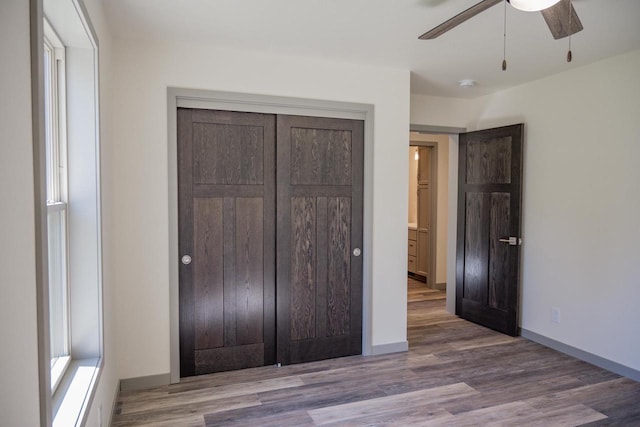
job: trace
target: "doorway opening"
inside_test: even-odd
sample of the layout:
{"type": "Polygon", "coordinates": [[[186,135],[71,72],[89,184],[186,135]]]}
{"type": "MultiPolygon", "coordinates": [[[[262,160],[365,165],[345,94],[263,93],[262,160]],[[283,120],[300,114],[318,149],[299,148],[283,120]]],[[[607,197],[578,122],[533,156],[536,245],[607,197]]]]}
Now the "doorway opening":
{"type": "Polygon", "coordinates": [[[419,318],[424,320],[425,316],[430,317],[437,311],[446,312],[447,256],[448,247],[447,234],[448,226],[449,170],[449,135],[412,131],[409,135],[409,169],[408,239],[407,292],[409,326],[419,318]]]}

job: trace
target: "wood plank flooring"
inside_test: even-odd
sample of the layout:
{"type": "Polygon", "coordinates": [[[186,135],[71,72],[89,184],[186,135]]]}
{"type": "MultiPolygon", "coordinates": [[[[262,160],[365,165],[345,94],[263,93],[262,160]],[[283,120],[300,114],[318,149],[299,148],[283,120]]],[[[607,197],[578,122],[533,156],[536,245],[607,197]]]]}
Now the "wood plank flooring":
{"type": "Polygon", "coordinates": [[[408,279],[408,335],[410,350],[406,353],[367,357],[357,356],[275,368],[271,366],[187,378],[179,384],[132,392],[120,392],[112,426],[304,426],[325,425],[358,426],[599,426],[610,425],[640,426],[640,384],[521,338],[509,337],[460,319],[446,312],[444,306],[445,292],[428,289],[423,283],[408,279]]]}

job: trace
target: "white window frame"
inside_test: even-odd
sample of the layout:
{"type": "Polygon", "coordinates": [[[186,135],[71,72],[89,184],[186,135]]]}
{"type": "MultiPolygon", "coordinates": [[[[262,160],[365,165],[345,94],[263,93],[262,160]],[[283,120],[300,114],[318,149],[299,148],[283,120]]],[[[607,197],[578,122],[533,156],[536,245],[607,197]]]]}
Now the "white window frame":
{"type": "MultiPolygon", "coordinates": [[[[56,79],[57,88],[66,98],[62,107],[58,109],[57,129],[49,133],[59,136],[60,145],[57,168],[45,167],[47,158],[44,147],[44,134],[50,130],[39,127],[46,122],[41,115],[44,111],[43,81],[32,82],[32,87],[37,94],[38,112],[36,148],[39,154],[33,158],[43,167],[34,176],[37,180],[37,198],[42,204],[38,221],[44,231],[41,242],[42,267],[46,267],[48,233],[52,238],[54,247],[60,243],[60,234],[48,232],[48,216],[66,212],[66,230],[65,235],[67,252],[67,265],[68,360],[58,359],[66,369],[56,380],[59,363],[55,363],[52,372],[50,345],[53,340],[49,329],[51,299],[60,301],[59,294],[48,295],[48,270],[43,270],[38,294],[39,314],[39,342],[41,421],[43,426],[66,427],[87,425],[90,412],[97,410],[100,418],[98,425],[103,422],[102,411],[93,407],[104,364],[103,340],[100,157],[99,49],[97,36],[82,0],[30,0],[35,14],[32,21],[36,43],[32,45],[32,57],[37,61],[38,71],[32,78],[42,78],[44,70],[43,35],[47,34],[47,26],[51,27],[64,48],[64,63],[57,62],[57,72],[67,80],[56,79]],[[51,197],[47,199],[47,169],[52,171],[51,182],[59,181],[58,193],[50,189],[51,197]],[[53,393],[51,386],[59,382],[53,393]]],[[[55,48],[52,37],[48,37],[50,46],[55,48]]],[[[58,226],[52,221],[51,228],[58,226]]]]}
{"type": "Polygon", "coordinates": [[[47,20],[44,18],[44,29],[45,93],[46,159],[47,169],[46,173],[47,215],[49,228],[54,221],[59,221],[59,229],[49,231],[58,232],[58,238],[54,239],[50,233],[49,258],[49,290],[50,298],[49,311],[50,315],[49,324],[51,359],[51,393],[53,394],[60,383],[71,361],[70,351],[69,282],[69,257],[67,213],[68,209],[66,124],[66,91],[65,50],[64,45],[47,20]],[[58,280],[52,280],[55,275],[58,280]],[[51,288],[57,286],[56,290],[51,288]]]}

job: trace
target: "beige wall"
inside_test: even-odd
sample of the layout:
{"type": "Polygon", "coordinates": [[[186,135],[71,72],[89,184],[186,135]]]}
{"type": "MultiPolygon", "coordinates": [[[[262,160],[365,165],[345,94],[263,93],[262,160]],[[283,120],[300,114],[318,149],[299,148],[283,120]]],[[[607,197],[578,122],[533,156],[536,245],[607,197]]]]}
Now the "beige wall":
{"type": "Polygon", "coordinates": [[[104,171],[106,178],[113,186],[110,217],[112,232],[110,270],[117,285],[120,377],[127,378],[169,373],[169,308],[167,150],[167,86],[374,104],[375,111],[373,138],[373,193],[372,278],[371,325],[372,345],[406,342],[406,224],[408,200],[406,172],[408,166],[406,149],[398,149],[398,141],[405,141],[409,124],[409,71],[217,48],[192,44],[140,43],[120,41],[115,46],[113,137],[112,165],[104,171]]]}
{"type": "Polygon", "coordinates": [[[33,168],[32,145],[29,1],[10,0],[0,2],[0,26],[3,35],[0,39],[0,55],[3,59],[0,69],[0,143],[2,150],[0,157],[0,198],[2,205],[0,212],[0,317],[0,336],[3,344],[0,353],[0,376],[2,383],[0,394],[0,425],[34,427],[39,425],[39,394],[36,310],[36,288],[33,168]]]}
{"type": "MultiPolygon", "coordinates": [[[[522,328],[640,371],[640,341],[632,338],[640,335],[640,267],[637,244],[640,239],[640,195],[638,188],[640,172],[636,162],[640,157],[640,82],[637,77],[640,66],[640,50],[586,66],[573,68],[563,73],[471,101],[453,100],[443,103],[440,98],[412,96],[412,123],[466,127],[472,130],[525,122],[523,225],[523,238],[521,270],[522,328]],[[561,323],[552,323],[551,307],[560,308],[561,323]]],[[[454,259],[450,258],[449,272],[454,271],[454,259]]],[[[450,221],[456,221],[454,211],[449,213],[450,221]]],[[[450,152],[457,152],[457,145],[450,152]]]]}

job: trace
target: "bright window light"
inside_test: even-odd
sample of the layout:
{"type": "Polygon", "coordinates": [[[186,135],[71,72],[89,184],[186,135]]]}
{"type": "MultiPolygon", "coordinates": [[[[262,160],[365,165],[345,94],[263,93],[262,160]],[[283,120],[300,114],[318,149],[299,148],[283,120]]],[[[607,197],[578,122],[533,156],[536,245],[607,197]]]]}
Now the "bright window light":
{"type": "Polygon", "coordinates": [[[69,338],[69,313],[67,213],[66,162],[65,105],[65,89],[64,46],[45,20],[44,59],[45,116],[47,214],[48,256],[49,314],[51,381],[52,393],[56,389],[70,361],[69,338]]]}

